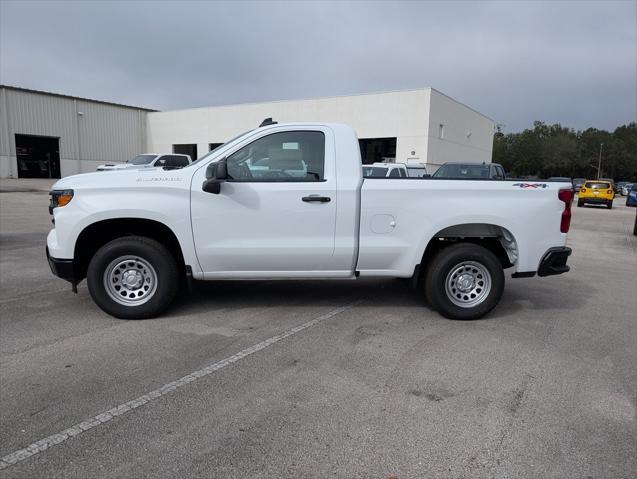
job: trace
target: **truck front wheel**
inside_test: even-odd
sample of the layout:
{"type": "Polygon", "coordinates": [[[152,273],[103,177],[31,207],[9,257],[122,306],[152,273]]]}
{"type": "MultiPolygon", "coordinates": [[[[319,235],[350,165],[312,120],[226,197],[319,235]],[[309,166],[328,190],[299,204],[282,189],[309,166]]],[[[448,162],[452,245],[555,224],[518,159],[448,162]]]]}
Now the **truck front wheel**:
{"type": "Polygon", "coordinates": [[[425,281],[425,291],[426,297],[431,306],[444,316],[451,319],[470,320],[481,318],[494,308],[500,300],[504,287],[504,275],[501,263],[491,251],[479,245],[465,243],[451,246],[440,251],[433,259],[427,271],[425,281]]]}
{"type": "Polygon", "coordinates": [[[123,319],[143,319],[157,316],[168,307],[176,295],[179,283],[178,270],[175,260],[168,250],[161,244],[149,238],[137,236],[128,236],[113,240],[101,247],[92,258],[89,264],[87,274],[87,284],[90,294],[97,305],[108,314],[123,319]]]}

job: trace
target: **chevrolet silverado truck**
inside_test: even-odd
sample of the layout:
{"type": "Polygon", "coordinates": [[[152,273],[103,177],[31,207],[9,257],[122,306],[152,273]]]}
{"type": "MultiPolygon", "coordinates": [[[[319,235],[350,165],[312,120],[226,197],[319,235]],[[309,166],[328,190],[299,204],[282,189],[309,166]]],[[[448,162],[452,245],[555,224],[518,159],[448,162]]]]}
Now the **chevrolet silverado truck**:
{"type": "Polygon", "coordinates": [[[410,278],[432,308],[448,318],[469,320],[483,317],[498,304],[504,289],[505,269],[515,278],[559,274],[569,271],[566,261],[572,250],[566,246],[573,196],[571,184],[509,181],[453,180],[426,178],[363,178],[359,145],[354,130],[345,125],[317,123],[279,124],[268,119],[260,127],[234,138],[188,166],[175,170],[156,168],[75,175],[58,180],[50,194],[54,228],[48,233],[46,254],[53,273],[71,283],[74,291],[84,277],[95,304],[117,318],[139,319],[159,316],[191,280],[318,279],[335,280],[368,277],[410,278]]]}

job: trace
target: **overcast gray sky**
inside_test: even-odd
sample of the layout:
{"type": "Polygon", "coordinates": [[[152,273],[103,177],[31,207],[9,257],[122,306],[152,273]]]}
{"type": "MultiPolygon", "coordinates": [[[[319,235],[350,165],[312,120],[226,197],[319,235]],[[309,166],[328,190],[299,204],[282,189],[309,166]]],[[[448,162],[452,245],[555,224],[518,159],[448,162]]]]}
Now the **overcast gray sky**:
{"type": "Polygon", "coordinates": [[[609,129],[637,119],[637,2],[584,1],[552,2],[337,2],[190,2],[0,1],[0,83],[143,106],[162,110],[271,100],[308,98],[431,86],[463,102],[503,124],[506,131],[518,131],[538,120],[557,122],[578,129],[593,127],[609,129]]]}

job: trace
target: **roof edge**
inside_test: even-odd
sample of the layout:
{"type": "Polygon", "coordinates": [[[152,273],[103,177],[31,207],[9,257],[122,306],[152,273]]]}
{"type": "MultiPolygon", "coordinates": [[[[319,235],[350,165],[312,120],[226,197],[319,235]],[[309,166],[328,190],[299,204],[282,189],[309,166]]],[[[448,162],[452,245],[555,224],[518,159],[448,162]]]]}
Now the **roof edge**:
{"type": "Polygon", "coordinates": [[[397,90],[392,90],[365,92],[361,93],[336,95],[331,96],[311,97],[274,100],[258,101],[250,101],[246,102],[212,105],[197,107],[185,108],[181,108],[170,110],[157,111],[160,113],[168,113],[199,110],[213,108],[223,108],[239,106],[280,103],[289,102],[296,102],[322,100],[326,100],[342,98],[366,96],[395,93],[424,92],[434,89],[430,87],[419,87],[421,88],[416,88],[397,90]]]}
{"type": "Polygon", "coordinates": [[[462,102],[438,90],[434,88],[430,88],[430,90],[460,105],[489,120],[495,124],[495,120],[489,117],[473,108],[462,102]]]}
{"type": "Polygon", "coordinates": [[[0,84],[0,89],[4,89],[25,92],[71,99],[84,101],[103,104],[120,107],[141,110],[149,112],[158,112],[159,110],[152,109],[144,107],[136,106],[101,100],[93,99],[58,93],[32,89],[10,85],[0,84]]]}

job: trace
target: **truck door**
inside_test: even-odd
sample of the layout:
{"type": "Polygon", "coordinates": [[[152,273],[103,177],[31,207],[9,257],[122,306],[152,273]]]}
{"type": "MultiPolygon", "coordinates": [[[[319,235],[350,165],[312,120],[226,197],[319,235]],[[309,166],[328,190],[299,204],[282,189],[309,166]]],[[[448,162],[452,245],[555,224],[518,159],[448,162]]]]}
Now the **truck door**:
{"type": "Polygon", "coordinates": [[[333,134],[328,127],[291,129],[269,129],[244,141],[226,155],[228,179],[221,185],[220,194],[209,193],[202,190],[206,167],[200,168],[193,178],[191,196],[191,213],[194,241],[198,260],[206,278],[275,277],[336,277],[348,274],[349,265],[335,265],[333,260],[337,201],[333,134]]]}

